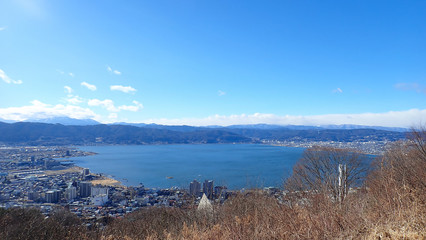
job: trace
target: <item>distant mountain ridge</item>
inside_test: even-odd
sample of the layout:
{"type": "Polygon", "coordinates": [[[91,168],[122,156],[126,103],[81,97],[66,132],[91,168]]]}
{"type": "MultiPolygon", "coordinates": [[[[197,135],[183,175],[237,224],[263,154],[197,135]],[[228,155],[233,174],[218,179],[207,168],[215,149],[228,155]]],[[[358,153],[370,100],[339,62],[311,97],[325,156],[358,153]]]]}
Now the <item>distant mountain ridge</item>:
{"type": "MultiPolygon", "coordinates": [[[[245,124],[225,126],[212,125],[204,126],[176,125],[163,125],[152,123],[136,123],[118,122],[109,124],[107,125],[126,125],[130,126],[163,129],[186,132],[191,131],[213,129],[252,129],[265,130],[280,129],[303,130],[314,130],[337,129],[343,129],[347,130],[356,129],[370,129],[401,132],[406,132],[411,130],[407,128],[397,127],[369,126],[349,124],[335,125],[319,125],[315,126],[305,125],[289,125],[267,124],[245,124]]],[[[74,125],[78,126],[95,125],[101,124],[101,123],[91,119],[78,119],[66,117],[51,117],[53,118],[33,119],[28,119],[22,122],[46,123],[55,124],[60,124],[69,126],[74,125]]],[[[11,123],[15,123],[20,121],[5,120],[0,118],[0,122],[11,123]]]]}
{"type": "Polygon", "coordinates": [[[402,132],[380,130],[363,128],[359,129],[324,129],[316,127],[310,128],[308,127],[304,128],[299,126],[295,129],[287,126],[263,125],[258,126],[254,125],[248,126],[240,125],[224,127],[169,126],[152,124],[135,126],[115,124],[80,125],[70,125],[28,122],[6,123],[0,122],[0,142],[6,144],[52,145],[74,145],[97,144],[181,144],[204,143],[259,143],[265,141],[332,141],[341,142],[364,141],[395,141],[405,138],[406,133],[402,132]]]}
{"type": "Polygon", "coordinates": [[[394,127],[371,126],[357,125],[351,125],[347,124],[343,125],[321,125],[317,126],[299,125],[286,125],[264,124],[255,124],[241,125],[219,126],[201,126],[175,125],[160,125],[152,123],[153,124],[137,123],[127,123],[121,122],[119,123],[112,123],[114,124],[135,126],[139,127],[143,127],[163,129],[167,129],[179,131],[190,131],[202,129],[247,129],[268,130],[279,129],[302,130],[315,130],[338,129],[344,130],[363,129],[371,129],[389,131],[402,132],[406,132],[410,130],[406,128],[394,127]]]}
{"type": "Polygon", "coordinates": [[[373,126],[355,125],[345,124],[343,125],[321,125],[320,127],[323,129],[372,129],[390,131],[403,132],[407,132],[411,130],[407,128],[397,127],[387,127],[377,126],[373,126]]]}
{"type": "Polygon", "coordinates": [[[29,122],[18,122],[16,123],[0,123],[0,142],[8,144],[50,145],[73,145],[96,144],[177,144],[200,143],[251,143],[252,139],[227,131],[216,129],[208,131],[179,132],[163,129],[146,128],[122,125],[106,125],[102,124],[87,126],[78,126],[74,125],[68,126],[60,124],[35,123],[29,122]]]}

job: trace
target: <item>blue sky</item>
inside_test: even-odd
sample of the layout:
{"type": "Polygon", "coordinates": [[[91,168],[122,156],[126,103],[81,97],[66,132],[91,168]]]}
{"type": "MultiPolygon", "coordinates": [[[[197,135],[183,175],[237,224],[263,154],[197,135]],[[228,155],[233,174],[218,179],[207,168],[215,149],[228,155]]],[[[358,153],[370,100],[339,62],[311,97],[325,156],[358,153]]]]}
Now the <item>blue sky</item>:
{"type": "Polygon", "coordinates": [[[19,0],[0,2],[0,119],[21,120],[61,116],[77,118],[90,118],[103,122],[140,122],[168,124],[217,125],[260,123],[287,124],[350,124],[396,126],[412,126],[426,121],[426,1],[420,1],[58,1],[19,0]]]}

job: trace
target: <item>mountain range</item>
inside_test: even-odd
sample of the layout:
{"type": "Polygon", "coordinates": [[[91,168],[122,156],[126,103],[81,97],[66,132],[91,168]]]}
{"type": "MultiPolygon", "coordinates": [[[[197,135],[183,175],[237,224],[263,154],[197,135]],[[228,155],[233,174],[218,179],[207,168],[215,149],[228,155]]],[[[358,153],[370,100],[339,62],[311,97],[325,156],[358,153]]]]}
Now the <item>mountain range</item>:
{"type": "MultiPolygon", "coordinates": [[[[183,125],[160,125],[156,124],[136,123],[117,122],[108,125],[127,125],[139,127],[155,128],[160,129],[166,129],[178,131],[190,131],[202,129],[223,128],[236,129],[234,128],[241,129],[241,128],[248,129],[260,129],[264,130],[279,129],[284,129],[282,128],[297,130],[310,130],[339,129],[344,129],[348,130],[355,129],[373,129],[380,130],[402,132],[406,132],[410,130],[406,128],[396,127],[370,126],[358,125],[347,124],[341,125],[320,125],[316,126],[300,125],[285,125],[263,124],[235,125],[225,127],[221,126],[208,126],[198,127],[183,125]]],[[[22,122],[46,123],[68,125],[82,126],[91,125],[97,125],[101,123],[91,119],[78,119],[66,117],[51,117],[53,118],[33,119],[29,119],[22,122]]],[[[0,118],[0,122],[10,123],[14,123],[18,121],[5,120],[0,118]]]]}
{"type": "Polygon", "coordinates": [[[401,129],[397,129],[366,127],[350,125],[322,127],[320,126],[286,126],[262,124],[248,125],[236,125],[224,127],[216,126],[197,127],[193,126],[174,126],[151,124],[129,124],[125,123],[107,124],[100,124],[92,120],[76,120],[65,118],[59,118],[33,122],[0,123],[0,143],[7,144],[50,145],[73,145],[96,144],[178,144],[201,143],[258,143],[264,141],[330,141],[346,142],[359,141],[393,141],[404,139],[407,133],[401,129]],[[62,121],[61,125],[55,121],[62,121]]]}

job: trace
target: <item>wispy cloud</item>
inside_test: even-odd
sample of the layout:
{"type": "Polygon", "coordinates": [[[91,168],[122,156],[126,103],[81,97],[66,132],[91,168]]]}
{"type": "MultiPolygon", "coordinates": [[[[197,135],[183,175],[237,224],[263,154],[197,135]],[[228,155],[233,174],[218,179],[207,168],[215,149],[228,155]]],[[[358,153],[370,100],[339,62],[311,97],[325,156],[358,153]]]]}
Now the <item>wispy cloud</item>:
{"type": "Polygon", "coordinates": [[[67,73],[59,69],[56,69],[57,72],[62,75],[66,75],[65,74],[71,77],[75,77],[75,74],[71,72],[69,72],[67,73]]]}
{"type": "Polygon", "coordinates": [[[6,30],[8,28],[5,26],[1,27],[0,26],[0,31],[6,30]]]}
{"type": "Polygon", "coordinates": [[[395,88],[399,90],[406,91],[414,91],[418,93],[421,93],[426,94],[426,86],[423,86],[417,83],[398,83],[394,85],[395,88]]]}
{"type": "Polygon", "coordinates": [[[67,98],[63,99],[69,104],[77,105],[79,104],[85,101],[84,100],[84,99],[76,95],[73,95],[73,90],[72,88],[68,86],[64,86],[65,91],[67,94],[67,98]]]}
{"type": "Polygon", "coordinates": [[[335,90],[334,88],[332,92],[335,93],[343,93],[343,90],[340,88],[336,88],[335,90]]]}
{"type": "Polygon", "coordinates": [[[131,111],[136,112],[142,109],[143,107],[143,105],[137,101],[135,101],[131,102],[135,105],[123,105],[116,107],[113,101],[110,99],[101,100],[97,99],[91,99],[88,101],[88,105],[91,106],[99,106],[104,108],[108,111],[113,112],[118,112],[122,110],[125,111],[131,111]]]}
{"type": "Polygon", "coordinates": [[[308,125],[312,126],[323,125],[336,125],[349,124],[369,126],[402,127],[409,127],[426,121],[426,109],[421,110],[417,109],[412,109],[405,111],[393,111],[381,113],[342,114],[334,114],[303,116],[292,116],[288,115],[284,116],[280,116],[272,114],[267,114],[257,113],[249,115],[244,114],[238,115],[222,116],[224,115],[216,115],[204,118],[163,119],[153,119],[142,121],[146,123],[151,123],[171,125],[187,125],[200,126],[217,125],[226,126],[238,124],[265,124],[288,125],[308,125]]]}
{"type": "Polygon", "coordinates": [[[73,95],[69,96],[70,97],[65,100],[70,104],[77,105],[83,102],[84,101],[81,97],[77,96],[71,96],[73,95]]]}
{"type": "Polygon", "coordinates": [[[142,108],[143,110],[143,105],[137,101],[135,101],[131,102],[135,105],[122,105],[118,107],[121,110],[136,112],[141,110],[142,108]]]}
{"type": "Polygon", "coordinates": [[[83,108],[78,106],[66,105],[59,104],[55,105],[46,104],[38,100],[32,100],[31,105],[19,107],[0,108],[0,118],[16,121],[22,121],[30,119],[42,119],[56,117],[64,117],[64,116],[77,119],[93,119],[99,121],[101,120],[101,117],[88,108],[83,108]]]}
{"type": "Polygon", "coordinates": [[[14,80],[7,76],[5,72],[1,69],[0,70],[0,79],[2,79],[5,83],[10,84],[21,84],[24,83],[20,80],[14,80]]]}
{"type": "Polygon", "coordinates": [[[121,75],[121,72],[117,70],[113,70],[110,66],[107,66],[107,71],[112,73],[116,75],[121,75]]]}
{"type": "Polygon", "coordinates": [[[74,91],[73,90],[72,88],[68,86],[64,86],[64,88],[66,92],[66,93],[70,94],[74,91]]]}
{"type": "Polygon", "coordinates": [[[94,91],[97,89],[95,85],[90,84],[86,82],[82,82],[81,85],[87,87],[89,90],[94,91]]]}
{"type": "Polygon", "coordinates": [[[223,96],[227,93],[221,90],[217,90],[219,91],[217,92],[218,96],[223,96]]]}
{"type": "Polygon", "coordinates": [[[115,85],[111,85],[113,86],[110,86],[110,90],[113,91],[120,91],[126,93],[132,93],[137,91],[136,89],[130,86],[115,85]]]}
{"type": "Polygon", "coordinates": [[[119,111],[119,109],[114,106],[114,102],[112,100],[108,99],[103,100],[95,99],[91,99],[88,101],[88,105],[91,106],[100,106],[108,110],[108,111],[115,112],[119,111]]]}

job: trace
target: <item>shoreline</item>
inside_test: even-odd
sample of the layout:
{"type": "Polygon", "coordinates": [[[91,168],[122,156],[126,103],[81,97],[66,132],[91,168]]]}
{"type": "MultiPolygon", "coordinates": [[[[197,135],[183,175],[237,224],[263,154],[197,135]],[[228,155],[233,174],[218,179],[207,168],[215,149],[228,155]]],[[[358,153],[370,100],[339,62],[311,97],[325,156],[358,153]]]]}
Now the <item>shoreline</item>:
{"type": "MultiPolygon", "coordinates": [[[[265,147],[272,147],[287,148],[302,149],[301,147],[297,147],[277,146],[272,144],[258,143],[246,143],[208,144],[193,143],[189,144],[158,144],[140,145],[136,144],[114,145],[107,144],[103,145],[102,144],[96,145],[75,146],[79,151],[83,152],[87,151],[88,152],[95,153],[95,155],[101,154],[95,149],[90,149],[90,147],[106,147],[121,146],[125,147],[127,146],[131,147],[148,146],[188,146],[190,145],[194,146],[215,145],[227,145],[232,146],[245,145],[265,147]]],[[[111,175],[109,173],[100,171],[102,172],[92,172],[98,176],[102,176],[102,179],[94,180],[92,184],[99,184],[112,186],[135,187],[139,186],[137,183],[135,184],[128,183],[125,175],[124,178],[111,175]]],[[[244,181],[247,183],[242,185],[241,186],[237,185],[228,189],[237,190],[248,189],[262,187],[281,187],[281,182],[274,184],[264,185],[263,180],[259,180],[261,177],[254,177],[244,181]]],[[[149,189],[171,189],[169,188],[187,189],[187,185],[194,179],[203,180],[196,177],[191,180],[189,180],[183,184],[181,183],[182,181],[165,186],[157,185],[145,185],[143,182],[142,185],[149,189]]],[[[171,177],[166,174],[157,179],[175,179],[175,176],[171,177]]],[[[223,181],[218,185],[229,185],[226,183],[222,183],[223,181]]]]}
{"type": "MultiPolygon", "coordinates": [[[[77,152],[84,153],[78,157],[85,156],[96,155],[100,153],[90,151],[86,151],[78,148],[81,147],[104,146],[150,146],[154,145],[156,146],[161,145],[165,146],[180,145],[260,145],[277,147],[294,148],[305,149],[314,146],[327,146],[339,148],[345,147],[341,145],[343,145],[347,148],[353,143],[349,143],[335,142],[327,144],[323,142],[305,142],[304,144],[291,142],[265,142],[261,143],[241,143],[231,144],[233,143],[225,144],[198,144],[200,143],[192,144],[158,144],[140,145],[136,144],[116,145],[104,144],[94,145],[76,146],[72,146],[79,151],[77,152]]],[[[123,182],[111,176],[106,173],[100,173],[90,173],[98,177],[96,179],[91,181],[93,185],[98,185],[118,187],[118,186],[125,187],[131,187],[135,185],[123,184],[123,182]]],[[[380,152],[367,152],[363,151],[364,154],[373,155],[380,155],[380,152]]],[[[83,168],[74,164],[73,161],[73,165],[80,168],[82,170],[83,168]]],[[[356,147],[352,146],[352,149],[357,149],[356,147]]]]}
{"type": "MultiPolygon", "coordinates": [[[[93,186],[98,185],[112,187],[127,187],[119,181],[113,178],[105,176],[104,175],[103,173],[90,173],[89,175],[93,176],[97,179],[90,180],[87,182],[91,182],[93,186]]],[[[82,173],[82,172],[84,168],[74,164],[64,169],[58,170],[46,170],[42,171],[43,173],[44,174],[48,176],[65,174],[66,173],[82,173]]]]}

